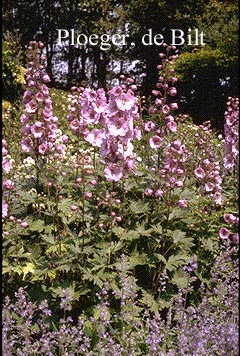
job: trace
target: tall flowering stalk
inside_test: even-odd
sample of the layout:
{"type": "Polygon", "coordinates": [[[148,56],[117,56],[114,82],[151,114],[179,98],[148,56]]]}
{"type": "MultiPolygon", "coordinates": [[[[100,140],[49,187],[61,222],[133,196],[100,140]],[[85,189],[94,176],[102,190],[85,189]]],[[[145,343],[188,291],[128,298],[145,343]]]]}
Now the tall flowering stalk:
{"type": "Polygon", "coordinates": [[[225,113],[225,123],[224,127],[225,141],[225,149],[224,166],[226,170],[231,171],[235,168],[237,169],[238,165],[239,147],[238,149],[239,139],[239,131],[238,133],[239,125],[239,99],[230,97],[229,96],[227,104],[227,109],[225,113]]]}
{"type": "Polygon", "coordinates": [[[4,177],[2,184],[3,195],[2,206],[2,218],[6,218],[8,215],[8,209],[9,207],[7,201],[5,201],[9,199],[10,192],[14,187],[14,182],[8,176],[12,168],[12,164],[10,158],[8,154],[7,145],[7,141],[4,139],[2,139],[2,168],[3,174],[7,176],[8,177],[4,177]]]}
{"type": "Polygon", "coordinates": [[[196,133],[194,135],[195,144],[198,149],[197,164],[195,162],[195,168],[193,169],[195,178],[197,179],[200,184],[200,194],[205,196],[211,200],[217,205],[223,205],[222,189],[222,185],[221,170],[220,162],[216,160],[215,148],[210,138],[211,136],[211,126],[209,121],[207,121],[199,126],[196,133]]]}
{"type": "Polygon", "coordinates": [[[109,100],[108,101],[108,108],[103,121],[103,125],[105,130],[105,135],[100,148],[100,156],[102,160],[106,165],[104,172],[106,179],[110,181],[119,181],[122,177],[126,177],[135,170],[135,158],[133,141],[137,136],[137,132],[135,129],[135,122],[139,120],[138,102],[134,92],[130,89],[124,91],[121,86],[115,86],[108,93],[109,100]]]}
{"type": "Polygon", "coordinates": [[[31,153],[35,156],[36,161],[39,162],[41,156],[45,156],[55,148],[56,148],[56,152],[61,154],[65,149],[65,144],[56,145],[57,135],[57,125],[58,117],[53,116],[52,103],[48,87],[45,85],[51,81],[45,70],[45,56],[41,53],[44,46],[42,42],[31,41],[28,48],[27,57],[29,60],[26,72],[26,81],[27,87],[23,97],[24,112],[21,116],[22,132],[23,137],[21,142],[22,152],[31,153]]]}

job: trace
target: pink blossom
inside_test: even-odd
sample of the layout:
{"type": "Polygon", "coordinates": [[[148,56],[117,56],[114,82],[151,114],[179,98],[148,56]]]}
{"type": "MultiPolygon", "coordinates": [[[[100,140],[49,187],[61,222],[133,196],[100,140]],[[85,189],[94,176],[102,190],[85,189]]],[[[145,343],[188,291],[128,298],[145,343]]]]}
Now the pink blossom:
{"type": "Polygon", "coordinates": [[[43,136],[44,132],[44,128],[42,122],[38,121],[37,121],[32,125],[31,130],[32,133],[35,138],[39,138],[43,136]]]}
{"type": "Polygon", "coordinates": [[[157,109],[154,107],[150,107],[148,110],[149,115],[150,114],[154,114],[157,113],[157,109]]]}
{"type": "Polygon", "coordinates": [[[4,157],[3,156],[2,163],[2,170],[7,173],[9,173],[12,167],[11,163],[4,157]]]}
{"type": "Polygon", "coordinates": [[[44,142],[38,146],[38,152],[41,154],[45,154],[49,149],[49,144],[46,142],[44,142]]]}
{"type": "Polygon", "coordinates": [[[86,192],[84,195],[84,199],[88,200],[92,198],[92,193],[90,192],[86,192]]]}
{"type": "Polygon", "coordinates": [[[43,101],[44,97],[43,93],[42,92],[38,92],[37,94],[36,92],[36,97],[37,101],[41,101],[39,102],[43,101]]]}
{"type": "Polygon", "coordinates": [[[210,192],[214,190],[215,185],[213,183],[209,182],[208,181],[205,185],[205,188],[206,192],[210,192]]]}
{"type": "Polygon", "coordinates": [[[108,181],[116,181],[116,182],[120,180],[123,176],[122,169],[116,164],[111,164],[111,163],[107,165],[104,170],[104,175],[108,181]]]}
{"type": "Polygon", "coordinates": [[[156,98],[155,101],[155,105],[157,106],[161,106],[163,102],[162,103],[162,99],[158,98],[156,98]]]}
{"type": "Polygon", "coordinates": [[[155,135],[151,137],[149,141],[150,147],[154,149],[160,148],[162,144],[163,140],[160,136],[155,135]]]}
{"type": "Polygon", "coordinates": [[[8,190],[12,190],[14,187],[14,182],[10,179],[7,179],[3,180],[3,189],[8,190]]]}
{"type": "Polygon", "coordinates": [[[20,225],[21,227],[25,228],[29,226],[27,222],[21,222],[20,225]]]}
{"type": "Polygon", "coordinates": [[[230,232],[227,228],[223,227],[219,230],[219,238],[223,240],[225,240],[229,238],[230,236],[230,232]]]}
{"type": "Polygon", "coordinates": [[[156,198],[158,198],[162,197],[164,193],[161,189],[157,189],[154,194],[156,198]]]}
{"type": "Polygon", "coordinates": [[[154,192],[153,191],[151,188],[146,188],[144,191],[145,195],[149,197],[153,195],[154,192]]]}
{"type": "Polygon", "coordinates": [[[33,142],[31,138],[29,137],[27,137],[23,139],[21,143],[21,147],[23,152],[30,152],[33,146],[33,142]]]}
{"type": "Polygon", "coordinates": [[[71,205],[71,207],[70,207],[72,211],[77,211],[78,210],[78,206],[76,205],[71,205]]]}
{"type": "Polygon", "coordinates": [[[66,149],[66,146],[64,144],[60,144],[56,146],[56,151],[60,154],[64,154],[66,149]]]}
{"type": "Polygon", "coordinates": [[[221,193],[219,192],[215,192],[212,196],[213,201],[218,205],[222,205],[223,203],[223,198],[221,193]]]}
{"type": "Polygon", "coordinates": [[[26,114],[22,114],[20,118],[21,124],[24,125],[28,123],[30,121],[31,117],[30,115],[26,114]]]}
{"type": "Polygon", "coordinates": [[[113,136],[124,136],[127,134],[128,130],[128,124],[122,115],[121,117],[119,112],[118,114],[112,117],[111,118],[108,123],[108,129],[109,133],[113,136]]]}
{"type": "Polygon", "coordinates": [[[226,213],[224,216],[224,218],[225,222],[231,224],[235,224],[237,219],[237,217],[230,213],[226,213]]]}
{"type": "Polygon", "coordinates": [[[231,238],[232,242],[236,245],[240,244],[239,243],[239,234],[237,233],[233,234],[232,233],[231,238]]]}
{"type": "Polygon", "coordinates": [[[174,87],[170,87],[168,92],[170,96],[175,96],[177,93],[177,89],[174,87]]]}
{"type": "Polygon", "coordinates": [[[178,206],[182,208],[186,208],[188,206],[187,201],[186,199],[180,199],[177,204],[178,204],[178,206]]]}
{"type": "Polygon", "coordinates": [[[166,103],[164,106],[163,104],[162,111],[164,115],[165,113],[165,115],[169,114],[170,110],[170,105],[169,107],[166,103]]]}
{"type": "Polygon", "coordinates": [[[194,172],[195,176],[199,179],[203,179],[205,176],[205,172],[203,168],[201,167],[199,167],[195,169],[194,172]]]}
{"type": "Polygon", "coordinates": [[[38,109],[37,102],[33,100],[32,100],[26,104],[26,113],[31,114],[32,114],[36,113],[38,109]]]}
{"type": "Polygon", "coordinates": [[[136,167],[135,161],[131,159],[126,159],[124,162],[124,168],[127,172],[131,172],[135,171],[136,167]]]}
{"type": "Polygon", "coordinates": [[[142,138],[142,134],[140,128],[139,127],[135,127],[133,130],[134,139],[135,137],[138,141],[139,140],[142,138]]]}
{"type": "Polygon", "coordinates": [[[94,187],[97,183],[98,182],[94,179],[90,181],[90,185],[91,183],[94,187]]]}
{"type": "Polygon", "coordinates": [[[33,95],[32,91],[28,90],[26,90],[23,95],[23,104],[27,104],[31,99],[33,95]]]}
{"type": "Polygon", "coordinates": [[[183,187],[184,184],[182,180],[179,180],[175,182],[175,186],[179,187],[183,187]]]}
{"type": "Polygon", "coordinates": [[[120,96],[116,97],[116,104],[119,109],[123,111],[128,111],[132,109],[136,102],[136,98],[131,90],[128,90],[126,94],[124,93],[122,93],[122,96],[120,96]]]}
{"type": "Polygon", "coordinates": [[[40,89],[44,96],[48,96],[49,95],[49,91],[48,87],[44,84],[43,83],[40,87],[40,89]]]}
{"type": "Polygon", "coordinates": [[[177,125],[175,121],[170,121],[168,122],[167,122],[166,126],[169,131],[172,132],[176,132],[177,130],[177,125]]]}
{"type": "Polygon", "coordinates": [[[175,110],[178,109],[178,104],[176,103],[171,103],[169,104],[171,109],[171,110],[175,110]]]}
{"type": "Polygon", "coordinates": [[[2,147],[2,155],[3,157],[7,155],[8,154],[8,150],[4,147],[2,147]]]}
{"type": "Polygon", "coordinates": [[[85,140],[94,146],[99,147],[101,147],[104,137],[105,139],[105,134],[103,130],[99,129],[94,129],[91,131],[86,131],[84,134],[84,136],[85,140]]]}
{"type": "Polygon", "coordinates": [[[43,75],[42,79],[44,83],[46,83],[50,82],[50,77],[46,74],[44,75],[43,75]]]}
{"type": "Polygon", "coordinates": [[[68,135],[63,135],[61,138],[61,139],[64,144],[68,142],[69,138],[68,135]]]}
{"type": "Polygon", "coordinates": [[[2,200],[2,218],[3,218],[7,217],[8,213],[8,205],[5,200],[2,200]]]}
{"type": "Polygon", "coordinates": [[[144,124],[144,128],[146,132],[150,132],[150,131],[154,130],[154,129],[156,125],[153,123],[155,122],[149,121],[144,124]]]}

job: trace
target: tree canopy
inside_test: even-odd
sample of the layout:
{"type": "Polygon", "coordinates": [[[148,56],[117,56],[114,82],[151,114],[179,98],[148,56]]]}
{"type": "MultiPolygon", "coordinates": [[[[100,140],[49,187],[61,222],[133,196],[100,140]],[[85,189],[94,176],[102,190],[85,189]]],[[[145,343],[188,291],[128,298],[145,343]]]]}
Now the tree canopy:
{"type": "Polygon", "coordinates": [[[217,123],[219,115],[223,114],[226,96],[238,95],[238,1],[202,0],[196,2],[192,0],[178,1],[150,0],[146,1],[140,0],[108,0],[104,1],[96,0],[73,1],[67,0],[48,1],[44,0],[35,1],[13,0],[3,2],[3,34],[12,33],[17,30],[20,35],[19,41],[22,49],[26,47],[29,41],[34,39],[43,41],[46,47],[47,69],[52,79],[53,85],[68,88],[74,84],[107,88],[118,74],[125,73],[140,78],[140,92],[144,95],[150,95],[155,86],[158,74],[157,66],[161,47],[154,44],[147,46],[142,43],[142,37],[150,28],[153,35],[163,34],[165,43],[170,42],[170,29],[179,28],[186,33],[189,28],[193,29],[197,28],[205,34],[205,46],[191,46],[185,45],[179,46],[179,58],[176,70],[180,80],[179,86],[181,94],[180,105],[183,110],[190,113],[198,123],[210,118],[217,123]],[[57,45],[58,29],[73,30],[88,37],[92,34],[127,34],[127,41],[125,46],[112,46],[107,50],[101,50],[99,46],[72,46],[69,41],[64,41],[62,46],[57,45]],[[201,99],[206,105],[204,111],[201,106],[196,98],[201,99]]]}

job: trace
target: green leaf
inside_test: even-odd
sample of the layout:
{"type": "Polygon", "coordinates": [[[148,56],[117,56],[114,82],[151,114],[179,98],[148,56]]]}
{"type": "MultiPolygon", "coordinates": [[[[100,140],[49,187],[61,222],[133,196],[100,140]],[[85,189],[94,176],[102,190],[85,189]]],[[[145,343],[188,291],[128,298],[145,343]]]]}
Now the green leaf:
{"type": "Polygon", "coordinates": [[[35,270],[35,265],[32,263],[30,262],[28,263],[24,266],[22,267],[23,275],[23,279],[25,279],[26,275],[29,273],[34,274],[35,270]]]}
{"type": "Polygon", "coordinates": [[[185,238],[186,232],[184,232],[180,230],[174,230],[173,232],[172,239],[173,237],[173,242],[176,244],[180,242],[185,238]]]}
{"type": "Polygon", "coordinates": [[[142,214],[148,212],[149,208],[149,204],[144,202],[145,201],[138,200],[140,201],[132,201],[130,204],[129,208],[132,213],[132,214],[136,215],[138,214],[142,214]]]}
{"type": "Polygon", "coordinates": [[[177,285],[180,288],[187,288],[189,283],[189,278],[185,275],[184,270],[180,269],[175,272],[173,277],[172,277],[170,282],[173,284],[177,285]]]}
{"type": "Polygon", "coordinates": [[[45,222],[43,220],[39,219],[35,221],[34,221],[29,224],[29,227],[30,231],[36,231],[41,232],[43,231],[45,226],[45,222]]]}
{"type": "Polygon", "coordinates": [[[133,268],[138,265],[144,265],[148,264],[148,256],[144,253],[140,254],[137,252],[134,253],[133,252],[129,259],[129,262],[130,268],[133,268]]]}

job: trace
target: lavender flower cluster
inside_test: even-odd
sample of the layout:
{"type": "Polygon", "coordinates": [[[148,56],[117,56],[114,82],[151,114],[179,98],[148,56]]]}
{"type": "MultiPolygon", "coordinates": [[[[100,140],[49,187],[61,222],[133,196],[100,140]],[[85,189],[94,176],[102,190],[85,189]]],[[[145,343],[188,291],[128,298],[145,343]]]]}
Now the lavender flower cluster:
{"type": "Polygon", "coordinates": [[[203,355],[210,356],[214,354],[238,356],[238,270],[237,261],[232,257],[236,249],[227,244],[220,255],[216,260],[212,278],[212,286],[208,291],[202,285],[199,290],[203,301],[197,306],[186,306],[183,290],[179,290],[179,295],[172,302],[172,310],[169,310],[167,318],[162,318],[160,310],[152,313],[149,305],[145,304],[144,309],[140,306],[137,300],[138,295],[135,279],[127,273],[125,257],[123,255],[119,272],[120,287],[112,291],[107,282],[97,295],[99,302],[92,316],[80,315],[77,322],[73,322],[72,318],[66,316],[67,311],[71,310],[71,294],[69,288],[65,289],[60,304],[64,315],[59,321],[58,328],[53,331],[50,320],[51,311],[45,299],[37,306],[28,299],[25,291],[21,287],[15,294],[15,301],[11,301],[9,297],[6,297],[3,308],[2,347],[3,355],[9,356],[16,355],[26,356],[39,355],[56,356],[54,355],[69,356],[81,355],[92,356],[96,355],[103,356],[107,355],[116,356],[140,355],[163,356],[190,355],[198,356],[203,355]],[[111,300],[113,296],[120,301],[120,312],[111,314],[111,300]]]}

